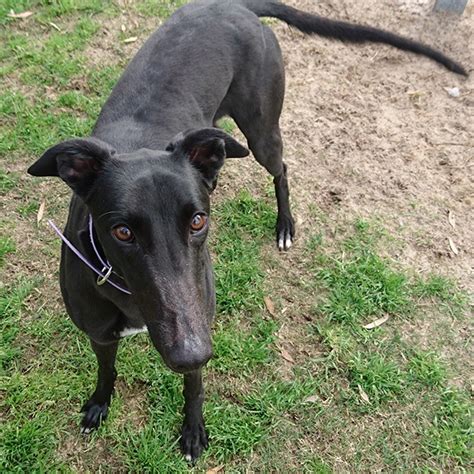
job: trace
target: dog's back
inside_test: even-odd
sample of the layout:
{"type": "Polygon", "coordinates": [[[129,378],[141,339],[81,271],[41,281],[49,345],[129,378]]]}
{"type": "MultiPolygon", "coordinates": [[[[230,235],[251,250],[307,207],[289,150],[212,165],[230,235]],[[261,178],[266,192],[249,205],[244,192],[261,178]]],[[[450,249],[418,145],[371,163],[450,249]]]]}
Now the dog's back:
{"type": "Polygon", "coordinates": [[[199,126],[207,126],[212,123],[228,92],[231,84],[240,75],[251,77],[259,74],[267,45],[257,16],[238,2],[214,1],[191,3],[179,10],[149,38],[128,66],[102,110],[94,130],[94,135],[108,142],[121,151],[128,151],[141,147],[156,149],[164,148],[170,139],[184,129],[199,126]],[[127,135],[122,134],[124,126],[131,131],[127,135]],[[121,134],[115,133],[119,121],[121,134]]]}

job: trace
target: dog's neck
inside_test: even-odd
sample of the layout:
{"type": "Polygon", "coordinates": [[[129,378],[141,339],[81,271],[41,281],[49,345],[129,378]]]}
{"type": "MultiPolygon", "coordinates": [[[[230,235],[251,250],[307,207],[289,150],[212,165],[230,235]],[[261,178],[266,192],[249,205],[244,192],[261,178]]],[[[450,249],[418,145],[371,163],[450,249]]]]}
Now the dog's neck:
{"type": "Polygon", "coordinates": [[[114,147],[118,153],[129,153],[142,148],[157,150],[164,150],[172,138],[181,132],[191,129],[199,129],[213,126],[213,120],[206,117],[202,110],[195,104],[188,109],[179,103],[173,107],[164,108],[158,112],[151,109],[147,115],[138,115],[132,110],[117,110],[113,104],[106,104],[93,129],[92,136],[98,138],[114,147]]]}
{"type": "Polygon", "coordinates": [[[111,284],[121,291],[130,294],[128,290],[124,285],[124,278],[114,270],[109,262],[102,246],[99,240],[93,224],[92,216],[89,214],[88,219],[87,227],[80,231],[79,236],[84,257],[95,267],[100,270],[102,274],[102,278],[97,279],[98,284],[101,285],[106,282],[111,284]],[[98,282],[102,279],[102,283],[98,282]]]}

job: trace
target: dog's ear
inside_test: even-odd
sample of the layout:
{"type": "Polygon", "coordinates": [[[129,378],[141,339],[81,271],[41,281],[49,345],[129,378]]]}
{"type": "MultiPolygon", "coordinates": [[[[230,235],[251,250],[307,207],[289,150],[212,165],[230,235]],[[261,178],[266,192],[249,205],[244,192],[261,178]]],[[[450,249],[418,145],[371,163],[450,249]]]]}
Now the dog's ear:
{"type": "Polygon", "coordinates": [[[249,155],[249,151],[228,134],[217,128],[205,128],[197,130],[189,130],[178,135],[171,141],[166,150],[180,154],[184,154],[195,167],[201,172],[204,182],[210,191],[214,190],[217,180],[218,173],[224,162],[224,158],[241,158],[249,155]]]}
{"type": "Polygon", "coordinates": [[[195,142],[203,142],[208,139],[219,138],[224,140],[226,156],[228,158],[242,158],[249,155],[249,150],[243,146],[231,136],[220,129],[209,127],[211,128],[195,129],[189,129],[176,135],[167,146],[165,150],[172,152],[186,140],[186,143],[191,145],[195,142]]]}
{"type": "Polygon", "coordinates": [[[34,176],[58,176],[64,181],[78,194],[84,197],[92,185],[98,174],[103,169],[104,165],[111,157],[116,152],[109,145],[102,141],[94,138],[86,139],[73,139],[58,144],[49,149],[32,165],[28,168],[28,173],[34,176]]]}

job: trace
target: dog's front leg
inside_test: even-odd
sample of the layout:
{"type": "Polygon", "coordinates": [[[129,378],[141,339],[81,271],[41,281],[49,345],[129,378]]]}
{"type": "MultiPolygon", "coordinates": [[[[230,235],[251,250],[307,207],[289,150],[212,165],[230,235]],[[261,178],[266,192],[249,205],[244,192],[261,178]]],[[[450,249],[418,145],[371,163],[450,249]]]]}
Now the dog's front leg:
{"type": "Polygon", "coordinates": [[[88,433],[98,428],[100,424],[107,416],[116,377],[115,360],[118,347],[118,341],[107,344],[99,344],[91,339],[91,345],[97,357],[98,365],[98,378],[96,390],[86,404],[83,406],[81,411],[85,413],[81,425],[81,432],[88,433]]]}
{"type": "Polygon", "coordinates": [[[184,375],[184,390],[183,392],[185,400],[184,409],[184,420],[181,433],[181,448],[187,460],[193,462],[200,456],[203,450],[209,445],[202,412],[202,407],[204,399],[204,390],[202,380],[201,369],[184,375]]]}

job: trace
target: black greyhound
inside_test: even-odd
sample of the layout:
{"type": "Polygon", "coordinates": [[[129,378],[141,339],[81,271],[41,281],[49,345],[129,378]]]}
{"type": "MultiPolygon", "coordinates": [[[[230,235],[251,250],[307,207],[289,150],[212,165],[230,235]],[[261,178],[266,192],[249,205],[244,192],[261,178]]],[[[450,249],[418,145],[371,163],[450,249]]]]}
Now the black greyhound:
{"type": "Polygon", "coordinates": [[[289,205],[286,167],[283,162],[279,120],[284,94],[284,71],[280,48],[271,29],[258,21],[261,16],[275,17],[304,32],[352,42],[380,42],[430,57],[452,71],[467,75],[462,67],[432,48],[381,30],[331,20],[305,13],[275,1],[243,0],[201,0],[179,9],[144,45],[129,65],[103,108],[90,138],[69,140],[50,148],[28,171],[34,176],[60,176],[74,191],[65,232],[71,242],[62,247],[60,283],[67,311],[75,324],[89,336],[98,361],[98,380],[96,390],[83,408],[82,431],[88,432],[97,427],[107,414],[116,376],[115,359],[120,337],[147,329],[154,345],[170,369],[184,374],[184,422],[181,435],[181,447],[188,460],[196,459],[208,443],[202,414],[203,392],[201,369],[212,355],[210,329],[215,310],[215,293],[211,262],[206,245],[210,208],[209,196],[216,184],[218,173],[226,157],[245,157],[249,152],[231,137],[211,126],[223,115],[231,116],[245,136],[256,159],[274,178],[278,209],[277,242],[281,250],[289,249],[295,232],[289,205]],[[95,267],[102,268],[99,280],[80,258],[95,267]]]}

